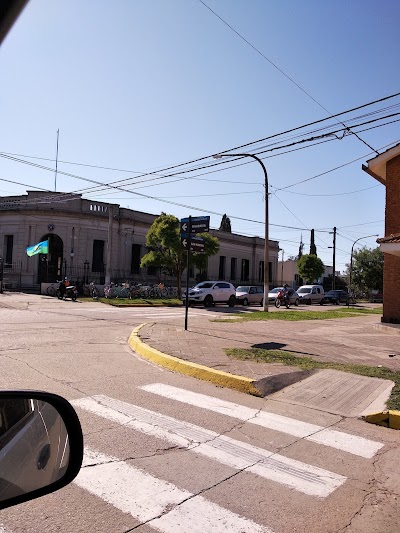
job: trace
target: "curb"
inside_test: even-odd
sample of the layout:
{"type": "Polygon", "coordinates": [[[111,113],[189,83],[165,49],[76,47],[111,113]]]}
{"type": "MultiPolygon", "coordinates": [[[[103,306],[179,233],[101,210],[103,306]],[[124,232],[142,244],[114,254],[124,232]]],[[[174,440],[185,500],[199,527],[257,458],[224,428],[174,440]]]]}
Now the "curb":
{"type": "Polygon", "coordinates": [[[392,410],[386,410],[363,416],[362,418],[367,422],[386,427],[393,429],[400,429],[400,411],[392,410]]]}
{"type": "Polygon", "coordinates": [[[233,389],[238,391],[256,396],[262,396],[261,392],[254,386],[255,381],[250,378],[231,374],[187,361],[165,354],[146,344],[139,338],[139,331],[148,323],[143,323],[134,329],[129,338],[129,344],[132,349],[146,359],[166,368],[172,371],[199,379],[211,382],[219,386],[233,389]]]}

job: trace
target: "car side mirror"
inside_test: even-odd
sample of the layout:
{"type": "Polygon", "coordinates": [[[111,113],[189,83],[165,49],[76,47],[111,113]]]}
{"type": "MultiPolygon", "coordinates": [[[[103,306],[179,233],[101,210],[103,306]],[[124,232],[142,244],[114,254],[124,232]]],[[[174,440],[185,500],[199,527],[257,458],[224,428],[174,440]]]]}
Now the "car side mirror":
{"type": "Polygon", "coordinates": [[[71,483],[81,468],[83,456],[83,437],[80,423],[77,414],[68,401],[58,395],[37,391],[14,391],[0,391],[0,509],[8,507],[49,494],[71,483]]]}

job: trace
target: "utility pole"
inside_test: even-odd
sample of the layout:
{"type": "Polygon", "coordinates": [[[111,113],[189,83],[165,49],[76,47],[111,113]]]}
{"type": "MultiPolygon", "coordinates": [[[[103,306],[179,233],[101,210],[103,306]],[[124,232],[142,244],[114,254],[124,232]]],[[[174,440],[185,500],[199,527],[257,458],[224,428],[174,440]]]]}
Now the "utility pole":
{"type": "Polygon", "coordinates": [[[332,289],[335,290],[335,265],[336,247],[336,232],[337,228],[335,226],[333,229],[333,272],[332,285],[332,289]]]}

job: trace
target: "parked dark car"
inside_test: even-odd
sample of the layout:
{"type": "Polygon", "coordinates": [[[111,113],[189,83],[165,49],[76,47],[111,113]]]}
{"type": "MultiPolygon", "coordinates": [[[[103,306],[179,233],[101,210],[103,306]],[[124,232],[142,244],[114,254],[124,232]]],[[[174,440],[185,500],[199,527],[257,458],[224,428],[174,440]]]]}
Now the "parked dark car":
{"type": "Polygon", "coordinates": [[[331,290],[324,294],[324,302],[326,303],[330,303],[339,305],[341,303],[347,304],[348,300],[348,294],[346,291],[342,290],[331,290]]]}

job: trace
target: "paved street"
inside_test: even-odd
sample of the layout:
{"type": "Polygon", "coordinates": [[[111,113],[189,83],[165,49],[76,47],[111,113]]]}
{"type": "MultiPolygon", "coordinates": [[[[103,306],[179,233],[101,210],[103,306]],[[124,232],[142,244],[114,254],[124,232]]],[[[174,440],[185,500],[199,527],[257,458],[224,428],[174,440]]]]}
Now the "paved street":
{"type": "MultiPolygon", "coordinates": [[[[134,327],[144,322],[158,322],[160,328],[183,327],[184,309],[113,308],[96,302],[76,303],[39,296],[6,293],[0,296],[0,349],[1,363],[0,384],[1,388],[34,388],[58,393],[72,401],[80,417],[85,437],[85,465],[73,484],[52,495],[2,511],[0,529],[6,533],[27,532],[127,532],[135,529],[141,532],[299,532],[397,532],[399,528],[400,499],[399,432],[367,424],[359,419],[296,404],[283,398],[258,398],[170,372],[138,357],[128,346],[127,340],[134,327]]],[[[205,328],[210,317],[220,316],[223,311],[198,309],[190,310],[191,327],[205,328]]],[[[225,324],[217,324],[222,333],[225,324]]],[[[293,324],[287,324],[288,335],[293,324]]]]}

